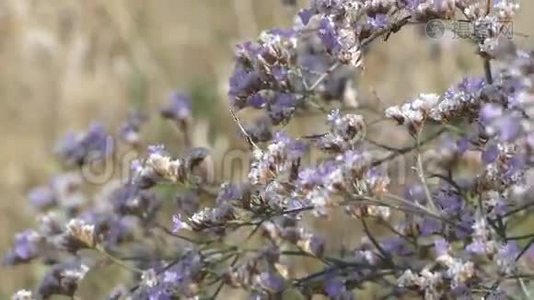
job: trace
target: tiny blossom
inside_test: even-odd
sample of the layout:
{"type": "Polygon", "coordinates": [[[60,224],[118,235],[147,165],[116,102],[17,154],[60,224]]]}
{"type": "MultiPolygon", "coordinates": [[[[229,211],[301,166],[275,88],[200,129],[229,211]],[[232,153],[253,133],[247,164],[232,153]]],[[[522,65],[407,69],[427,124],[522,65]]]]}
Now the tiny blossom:
{"type": "Polygon", "coordinates": [[[54,206],[57,202],[56,196],[52,188],[48,186],[44,186],[40,187],[33,188],[28,195],[29,200],[32,205],[39,209],[45,209],[49,207],[54,206]]]}
{"type": "Polygon", "coordinates": [[[92,224],[88,224],[80,219],[72,219],[66,226],[65,238],[65,242],[67,249],[73,249],[70,251],[75,252],[79,249],[87,248],[91,248],[95,247],[97,240],[96,241],[95,226],[92,224]]]}
{"type": "Polygon", "coordinates": [[[516,265],[516,259],[520,252],[520,249],[515,241],[510,241],[505,244],[499,247],[496,260],[497,264],[505,274],[509,274],[515,269],[516,265]]]}
{"type": "Polygon", "coordinates": [[[331,126],[331,132],[335,135],[340,137],[346,141],[351,141],[358,137],[365,134],[365,124],[362,116],[353,114],[340,115],[339,109],[331,112],[328,116],[328,120],[331,126]]]}
{"type": "Polygon", "coordinates": [[[292,116],[296,109],[298,102],[294,95],[286,93],[277,93],[273,101],[269,103],[268,108],[268,115],[273,124],[276,125],[280,124],[285,121],[286,121],[292,116]]]}
{"type": "Polygon", "coordinates": [[[182,93],[175,91],[169,97],[169,102],[167,106],[161,109],[161,115],[165,118],[174,120],[178,122],[187,122],[191,118],[192,112],[192,108],[191,99],[186,95],[182,93]]]}
{"type": "Polygon", "coordinates": [[[348,292],[345,285],[341,280],[337,279],[331,279],[326,282],[324,289],[327,296],[333,299],[350,299],[353,297],[348,292]]]}
{"type": "Polygon", "coordinates": [[[439,256],[448,255],[449,250],[449,246],[448,242],[444,239],[438,239],[434,241],[434,246],[436,254],[439,258],[439,256]]]}
{"type": "Polygon", "coordinates": [[[329,52],[333,52],[339,49],[341,46],[339,41],[335,30],[334,23],[328,18],[322,18],[320,22],[319,32],[319,36],[325,47],[329,52]]]}
{"type": "Polygon", "coordinates": [[[522,127],[520,121],[517,117],[513,116],[506,116],[496,122],[496,126],[499,136],[499,140],[503,142],[509,142],[515,139],[520,135],[522,127]]]}
{"type": "Polygon", "coordinates": [[[150,187],[157,183],[157,182],[166,180],[172,182],[183,182],[185,179],[184,163],[182,159],[173,159],[164,149],[163,145],[157,145],[155,146],[149,146],[149,155],[146,160],[142,163],[138,161],[134,161],[131,166],[131,168],[134,173],[132,178],[134,183],[145,189],[150,187]]]}
{"type": "Polygon", "coordinates": [[[175,233],[177,233],[183,229],[189,229],[191,228],[187,223],[183,221],[181,215],[173,215],[172,219],[173,225],[173,229],[171,230],[175,233]]]}
{"type": "Polygon", "coordinates": [[[38,289],[38,293],[41,297],[46,299],[53,295],[63,295],[72,298],[77,289],[80,282],[89,270],[88,266],[81,264],[71,263],[56,264],[44,277],[38,289]]]}
{"type": "Polygon", "coordinates": [[[484,81],[477,78],[465,78],[462,82],[448,89],[443,95],[441,100],[437,103],[435,103],[430,112],[430,118],[436,121],[443,121],[450,120],[459,116],[465,116],[472,118],[477,112],[477,110],[480,106],[480,102],[479,98],[480,94],[480,90],[484,85],[484,81]]]}
{"type": "Polygon", "coordinates": [[[396,255],[403,256],[410,255],[413,251],[408,245],[406,241],[403,239],[399,237],[394,237],[390,238],[384,239],[381,241],[381,245],[384,251],[391,255],[396,255]]]}
{"type": "Polygon", "coordinates": [[[385,14],[376,14],[375,16],[369,17],[369,21],[368,21],[371,26],[377,28],[385,28],[389,23],[389,19],[387,15],[385,14]]]}
{"type": "Polygon", "coordinates": [[[303,25],[307,25],[308,24],[310,20],[313,15],[313,13],[311,9],[301,9],[298,14],[299,18],[303,25]]]}
{"type": "Polygon", "coordinates": [[[245,130],[249,137],[255,142],[265,142],[269,141],[273,138],[272,127],[271,121],[267,118],[262,118],[257,119],[254,124],[246,126],[245,130]]]}
{"type": "Polygon", "coordinates": [[[147,191],[141,190],[137,187],[131,184],[127,184],[118,188],[112,192],[109,199],[113,206],[114,212],[120,215],[134,215],[143,219],[147,218],[154,213],[155,210],[159,208],[160,202],[155,194],[147,191]]]}
{"type": "Polygon", "coordinates": [[[87,202],[87,200],[82,191],[81,187],[83,184],[83,178],[79,173],[73,172],[68,173],[63,173],[52,177],[49,184],[57,198],[59,206],[74,210],[79,208],[87,202]]]}
{"type": "Polygon", "coordinates": [[[150,269],[148,270],[143,272],[141,279],[143,283],[144,284],[149,287],[153,287],[157,285],[158,281],[157,280],[157,276],[154,269],[150,269]]]}
{"type": "Polygon", "coordinates": [[[519,9],[519,5],[516,0],[502,0],[498,1],[494,1],[493,7],[497,10],[499,17],[503,19],[509,19],[514,16],[516,11],[519,9]]]}
{"type": "Polygon", "coordinates": [[[373,251],[367,250],[357,250],[355,256],[357,259],[361,259],[371,265],[373,265],[379,262],[379,257],[373,251]]]}
{"type": "Polygon", "coordinates": [[[259,275],[258,281],[261,286],[265,289],[271,292],[279,292],[283,290],[285,283],[283,278],[279,275],[275,273],[269,272],[264,272],[259,275]]]}
{"type": "Polygon", "coordinates": [[[487,164],[493,163],[497,159],[500,154],[500,150],[498,146],[499,145],[493,144],[489,145],[487,147],[482,153],[481,157],[483,162],[487,164]]]}
{"type": "Polygon", "coordinates": [[[104,126],[98,123],[93,123],[86,132],[77,135],[70,133],[60,143],[57,151],[62,159],[68,164],[73,165],[83,165],[95,159],[103,159],[112,153],[113,148],[113,144],[109,138],[104,126]]]}
{"type": "Polygon", "coordinates": [[[316,256],[322,256],[324,252],[325,244],[325,240],[320,237],[319,237],[315,235],[309,234],[301,241],[299,241],[299,244],[302,244],[302,248],[307,252],[312,254],[316,256]]]}
{"type": "Polygon", "coordinates": [[[15,235],[15,239],[14,244],[12,250],[8,253],[4,259],[4,262],[9,265],[27,262],[35,258],[39,255],[40,249],[40,243],[43,238],[36,231],[30,230],[26,230],[15,235]]]}
{"type": "Polygon", "coordinates": [[[23,289],[18,291],[13,295],[11,299],[14,300],[33,300],[35,299],[33,295],[32,291],[26,290],[23,289]]]}
{"type": "Polygon", "coordinates": [[[454,260],[448,267],[447,276],[452,279],[451,286],[453,289],[464,284],[475,275],[475,271],[473,262],[467,261],[469,262],[463,262],[458,260],[454,260]]]}
{"type": "Polygon", "coordinates": [[[443,227],[441,223],[437,220],[434,218],[423,218],[420,223],[419,225],[419,229],[422,236],[429,236],[436,233],[441,232],[441,231],[443,227]]]}
{"type": "Polygon", "coordinates": [[[470,253],[478,255],[485,255],[494,253],[495,245],[493,241],[486,241],[482,239],[475,239],[472,243],[466,246],[465,250],[470,253]]]}
{"type": "Polygon", "coordinates": [[[138,145],[140,141],[140,136],[141,126],[146,122],[147,118],[144,114],[139,111],[133,111],[128,114],[127,120],[122,124],[120,130],[119,135],[122,140],[126,143],[133,145],[138,145]]]}
{"type": "Polygon", "coordinates": [[[480,119],[483,124],[490,124],[491,121],[494,120],[499,117],[503,115],[503,110],[501,106],[493,104],[485,104],[480,111],[480,119]]]}
{"type": "Polygon", "coordinates": [[[411,102],[403,104],[402,106],[394,106],[390,107],[385,110],[385,115],[387,118],[391,118],[395,120],[400,124],[408,126],[409,130],[414,134],[420,129],[426,119],[429,118],[433,108],[438,102],[439,96],[435,94],[420,94],[419,97],[411,102]]]}
{"type": "Polygon", "coordinates": [[[417,281],[418,276],[411,270],[409,269],[407,270],[405,270],[401,276],[397,279],[397,283],[399,287],[408,287],[414,285],[417,281]]]}

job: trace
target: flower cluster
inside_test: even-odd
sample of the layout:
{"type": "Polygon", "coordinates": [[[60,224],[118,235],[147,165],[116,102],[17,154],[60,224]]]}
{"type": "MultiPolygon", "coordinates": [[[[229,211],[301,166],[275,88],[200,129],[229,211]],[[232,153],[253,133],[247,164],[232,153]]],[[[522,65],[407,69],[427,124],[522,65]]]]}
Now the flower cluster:
{"type": "Polygon", "coordinates": [[[500,299],[521,293],[530,298],[534,233],[518,231],[529,219],[533,206],[531,179],[534,160],[534,132],[530,121],[534,96],[534,53],[521,50],[498,37],[497,22],[511,18],[519,7],[515,1],[409,0],[313,0],[308,7],[299,11],[292,28],[265,30],[257,40],[237,46],[235,67],[229,83],[229,96],[233,116],[252,152],[248,175],[245,182],[209,181],[210,151],[194,147],[189,136],[194,123],[193,99],[183,93],[173,91],[160,116],[174,122],[184,136],[184,153],[176,153],[162,145],[146,145],[141,130],[147,118],[140,112],[130,114],[118,133],[125,145],[145,154],[131,164],[131,176],[121,181],[113,180],[97,189],[83,180],[83,167],[110,155],[108,135],[101,125],[92,125],[86,133],[67,137],[58,149],[64,171],[28,193],[28,200],[38,217],[37,227],[17,233],[3,263],[13,265],[40,261],[49,268],[36,289],[16,291],[12,299],[47,299],[54,295],[74,297],[81,280],[90,269],[97,273],[104,262],[113,263],[130,273],[109,295],[109,299],[215,299],[231,288],[245,291],[252,299],[280,299],[289,292],[308,298],[321,294],[331,299],[352,299],[362,293],[374,293],[375,298],[474,299],[500,299]],[[365,52],[374,40],[388,37],[409,23],[454,19],[460,14],[475,24],[488,24],[489,35],[472,38],[486,72],[480,77],[468,77],[443,92],[421,94],[403,104],[384,109],[383,116],[398,123],[389,128],[386,122],[371,122],[364,111],[355,113],[347,103],[338,103],[353,72],[363,64],[365,52]],[[294,138],[285,129],[295,114],[315,110],[325,113],[323,126],[314,134],[294,138]],[[328,234],[321,233],[314,227],[339,218],[354,236],[361,232],[361,243],[336,245],[328,234]],[[367,137],[378,125],[380,130],[407,130],[414,142],[402,148],[367,137]],[[233,110],[247,107],[263,110],[267,115],[255,123],[242,125],[233,110]],[[388,163],[398,158],[407,160],[408,182],[396,182],[388,163]],[[304,261],[306,268],[298,268],[296,261],[304,261]],[[368,283],[380,287],[375,292],[368,283]],[[421,158],[430,152],[428,162],[421,158]]]}

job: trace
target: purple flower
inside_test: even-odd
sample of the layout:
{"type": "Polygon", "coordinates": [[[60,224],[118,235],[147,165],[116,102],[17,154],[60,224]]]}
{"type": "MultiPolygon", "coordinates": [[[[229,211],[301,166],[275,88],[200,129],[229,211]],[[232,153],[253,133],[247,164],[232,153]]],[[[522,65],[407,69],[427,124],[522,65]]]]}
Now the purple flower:
{"type": "Polygon", "coordinates": [[[249,97],[247,103],[251,107],[259,109],[263,107],[267,102],[266,98],[264,97],[259,93],[255,93],[255,94],[249,97]]]}
{"type": "Polygon", "coordinates": [[[509,206],[505,199],[503,197],[499,197],[497,200],[494,208],[493,211],[497,216],[503,216],[508,212],[509,206]]]}
{"type": "Polygon", "coordinates": [[[314,14],[312,9],[301,9],[298,13],[298,15],[303,25],[307,25],[314,14]]]}
{"type": "Polygon", "coordinates": [[[475,222],[475,220],[473,216],[473,213],[465,208],[464,208],[460,217],[460,223],[454,228],[454,232],[457,238],[462,239],[464,239],[470,236],[473,232],[473,231],[472,227],[475,222]]]}
{"type": "Polygon", "coordinates": [[[306,153],[308,149],[308,145],[302,141],[293,139],[286,134],[282,132],[276,132],[274,136],[273,142],[278,144],[282,146],[289,160],[295,160],[301,157],[306,153]]]}
{"type": "Polygon", "coordinates": [[[288,120],[296,109],[297,101],[293,94],[283,93],[278,93],[273,101],[268,108],[268,115],[272,121],[273,125],[277,125],[283,122],[288,120]]]}
{"type": "Polygon", "coordinates": [[[173,229],[171,230],[175,233],[176,233],[180,232],[183,229],[190,229],[190,228],[189,224],[184,221],[182,215],[180,214],[176,214],[172,216],[173,229]]]}
{"type": "Polygon", "coordinates": [[[293,198],[289,200],[288,205],[288,210],[297,210],[301,209],[305,207],[304,203],[300,200],[296,198],[293,198]]]}
{"type": "Polygon", "coordinates": [[[346,292],[346,287],[344,283],[340,280],[336,278],[334,278],[327,281],[324,288],[326,295],[332,299],[337,299],[346,292]]]}
{"type": "Polygon", "coordinates": [[[84,148],[87,156],[91,155],[95,155],[101,157],[111,154],[112,149],[108,143],[108,135],[103,125],[98,123],[94,123],[90,125],[89,129],[82,140],[81,139],[81,144],[84,148]]]}
{"type": "Polygon", "coordinates": [[[176,299],[176,295],[172,294],[172,290],[169,286],[163,285],[157,285],[159,286],[152,287],[147,290],[148,296],[147,300],[169,300],[176,299]]]}
{"type": "Polygon", "coordinates": [[[58,152],[60,157],[64,159],[67,164],[72,164],[83,165],[94,159],[102,159],[111,154],[113,150],[113,144],[108,141],[108,136],[104,127],[98,123],[92,123],[86,133],[78,135],[71,133],[67,134],[63,140],[59,143],[58,152]]]}
{"type": "Polygon", "coordinates": [[[239,186],[235,184],[228,183],[224,183],[226,184],[221,185],[216,201],[218,204],[222,204],[228,202],[236,201],[240,201],[242,199],[244,191],[244,187],[239,186]]]}
{"type": "Polygon", "coordinates": [[[380,244],[383,250],[390,255],[394,255],[405,256],[412,254],[414,252],[410,248],[407,243],[403,238],[399,237],[389,237],[391,238],[386,238],[381,241],[380,244]]]}
{"type": "Polygon", "coordinates": [[[127,184],[113,191],[110,197],[110,201],[113,206],[113,211],[117,214],[121,216],[131,215],[139,217],[141,219],[147,219],[153,216],[156,211],[160,206],[160,201],[157,196],[153,192],[142,190],[140,190],[138,186],[131,184],[127,184]]]}
{"type": "Polygon", "coordinates": [[[7,254],[5,258],[5,264],[11,265],[28,262],[38,256],[40,247],[41,236],[36,232],[32,230],[26,230],[15,235],[15,239],[13,247],[10,253],[7,254]]]}
{"type": "Polygon", "coordinates": [[[311,253],[316,256],[322,256],[324,252],[325,248],[325,240],[322,238],[316,235],[312,235],[308,240],[307,246],[307,250],[311,253]]]}
{"type": "Polygon", "coordinates": [[[281,84],[286,83],[289,78],[289,73],[287,68],[279,66],[275,66],[271,69],[271,73],[275,80],[281,84]]]}
{"type": "Polygon", "coordinates": [[[269,29],[269,34],[276,36],[276,38],[280,37],[284,39],[290,39],[294,37],[298,33],[293,29],[275,28],[270,30],[269,29]]]}
{"type": "Polygon", "coordinates": [[[259,283],[264,289],[274,293],[279,292],[283,290],[285,285],[285,280],[279,275],[273,272],[266,271],[268,272],[264,272],[259,275],[259,283]]]}
{"type": "Polygon", "coordinates": [[[422,236],[429,236],[433,234],[438,233],[442,231],[442,225],[439,220],[430,217],[426,217],[421,220],[421,221],[419,225],[419,229],[420,231],[422,236]]]}
{"type": "Polygon", "coordinates": [[[413,184],[415,185],[411,185],[406,188],[404,194],[406,199],[416,202],[424,204],[425,203],[427,199],[426,198],[425,191],[423,186],[419,184],[413,184]]]}
{"type": "Polygon", "coordinates": [[[458,89],[463,92],[465,93],[472,94],[479,93],[481,90],[485,85],[485,81],[483,78],[475,77],[470,77],[463,79],[458,85],[458,89]]]}
{"type": "Polygon", "coordinates": [[[482,124],[487,125],[491,124],[491,122],[499,117],[503,115],[503,110],[501,106],[494,104],[485,104],[481,109],[479,115],[480,120],[482,124]]]}
{"type": "Polygon", "coordinates": [[[498,252],[498,257],[504,261],[511,262],[515,261],[517,257],[520,252],[520,250],[516,242],[514,241],[509,241],[501,247],[498,252]]]}
{"type": "Polygon", "coordinates": [[[147,151],[149,156],[152,155],[168,156],[168,154],[166,150],[165,149],[165,145],[161,144],[156,144],[152,145],[148,145],[147,147],[147,151]]]}
{"type": "Polygon", "coordinates": [[[178,92],[174,90],[169,97],[169,101],[168,105],[164,107],[160,110],[161,114],[164,118],[171,119],[181,122],[185,122],[192,117],[192,105],[190,97],[183,93],[178,92]]]}
{"type": "Polygon", "coordinates": [[[337,171],[340,167],[339,164],[331,160],[329,160],[322,163],[315,168],[308,168],[302,169],[299,173],[299,185],[302,187],[307,189],[322,185],[327,185],[331,183],[331,179],[329,180],[330,175],[337,171]]]}
{"type": "Polygon", "coordinates": [[[374,28],[380,28],[378,29],[386,28],[389,24],[389,17],[385,14],[378,13],[373,16],[370,16],[368,20],[368,23],[374,28]]]}
{"type": "Polygon", "coordinates": [[[46,274],[40,284],[38,290],[38,294],[44,299],[48,299],[54,295],[63,295],[72,298],[77,290],[80,282],[85,276],[89,268],[82,264],[75,262],[67,262],[54,265],[46,274]]]}
{"type": "Polygon", "coordinates": [[[323,17],[320,22],[318,34],[320,39],[327,50],[332,53],[339,49],[340,45],[337,33],[334,24],[331,20],[326,17],[323,17]]]}
{"type": "Polygon", "coordinates": [[[131,240],[135,227],[135,220],[131,217],[112,217],[99,224],[99,230],[101,230],[104,237],[106,247],[115,247],[124,242],[131,240]]]}
{"type": "Polygon", "coordinates": [[[448,215],[455,215],[462,212],[463,206],[464,208],[464,203],[461,197],[457,194],[451,191],[442,191],[437,194],[435,199],[440,207],[442,208],[444,213],[448,215]]]}
{"type": "MultiPolygon", "coordinates": [[[[253,124],[245,126],[245,130],[251,139],[255,142],[265,142],[270,141],[273,137],[272,129],[272,125],[270,119],[264,116],[259,118],[253,124]]],[[[239,134],[242,134],[241,130],[239,134]]]]}
{"type": "Polygon", "coordinates": [[[464,137],[457,141],[457,145],[458,153],[461,154],[465,153],[465,152],[471,148],[471,142],[468,138],[464,137]]]}
{"type": "Polygon", "coordinates": [[[506,166],[507,168],[505,173],[504,174],[504,178],[511,179],[515,174],[519,173],[525,168],[526,164],[526,159],[525,155],[519,154],[517,154],[508,159],[506,166]]]}
{"type": "Polygon", "coordinates": [[[249,96],[255,93],[261,89],[262,83],[260,74],[254,70],[247,70],[242,65],[236,64],[234,71],[229,81],[230,88],[229,90],[229,94],[231,102],[231,105],[239,109],[244,107],[247,105],[246,100],[249,96]]]}
{"type": "Polygon", "coordinates": [[[437,256],[447,255],[449,251],[449,244],[445,239],[441,238],[434,240],[434,248],[437,256]]]}
{"type": "Polygon", "coordinates": [[[126,143],[134,145],[138,143],[140,139],[139,135],[141,128],[142,124],[146,122],[147,118],[145,114],[144,114],[139,111],[133,111],[128,114],[127,120],[122,124],[119,133],[120,138],[126,143]]]}
{"type": "Polygon", "coordinates": [[[499,156],[500,152],[498,145],[494,144],[492,144],[488,146],[487,147],[482,153],[482,157],[481,155],[482,161],[486,164],[490,164],[494,162],[499,156]]]}
{"type": "Polygon", "coordinates": [[[28,194],[28,198],[31,204],[35,207],[40,210],[48,208],[53,206],[57,204],[57,199],[55,194],[53,190],[50,186],[41,186],[32,189],[28,194]]]}
{"type": "Polygon", "coordinates": [[[411,10],[415,10],[419,5],[420,4],[420,0],[403,0],[403,1],[406,5],[407,8],[411,10]]]}
{"type": "Polygon", "coordinates": [[[500,141],[505,142],[510,142],[516,139],[520,135],[522,128],[521,124],[520,119],[512,115],[508,115],[498,120],[495,125],[496,125],[499,135],[500,141]]]}
{"type": "Polygon", "coordinates": [[[488,248],[485,241],[483,241],[476,239],[478,240],[475,240],[471,243],[466,246],[465,250],[468,252],[472,254],[481,255],[485,255],[487,252],[488,248]]]}

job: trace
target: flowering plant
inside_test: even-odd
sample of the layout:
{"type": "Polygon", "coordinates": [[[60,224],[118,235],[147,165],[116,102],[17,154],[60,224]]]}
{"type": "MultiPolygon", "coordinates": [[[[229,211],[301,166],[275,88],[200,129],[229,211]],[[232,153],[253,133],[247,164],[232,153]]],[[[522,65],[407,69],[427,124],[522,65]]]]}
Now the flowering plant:
{"type": "MultiPolygon", "coordinates": [[[[191,101],[186,94],[172,93],[169,105],[161,110],[162,117],[173,121],[184,135],[184,153],[176,156],[161,145],[148,146],[144,158],[131,163],[131,175],[125,183],[105,185],[96,201],[88,200],[92,187],[81,178],[85,166],[103,163],[113,152],[105,127],[95,124],[86,133],[66,136],[57,149],[66,172],[52,178],[49,184],[30,191],[29,201],[38,213],[38,227],[18,233],[4,263],[14,265],[39,260],[50,267],[36,290],[19,290],[12,299],[47,299],[56,294],[74,298],[79,284],[89,270],[98,271],[102,259],[124,268],[131,276],[110,293],[109,299],[138,299],[217,298],[224,288],[241,290],[254,299],[277,299],[291,295],[307,299],[319,294],[334,299],[351,299],[374,285],[379,287],[375,297],[390,299],[413,296],[428,299],[480,298],[505,299],[518,294],[530,299],[531,262],[529,258],[534,232],[517,236],[515,228],[529,218],[534,201],[530,196],[534,143],[530,113],[534,98],[534,53],[518,49],[502,33],[502,23],[511,19],[519,7],[514,0],[312,0],[308,7],[299,11],[292,28],[265,30],[258,39],[237,46],[234,69],[229,82],[230,111],[252,155],[246,182],[212,181],[209,170],[211,156],[208,149],[192,147],[189,130],[193,121],[191,101]],[[485,26],[486,31],[469,36],[486,71],[479,77],[468,77],[441,93],[425,93],[376,114],[386,117],[373,120],[359,113],[360,108],[338,103],[351,72],[364,68],[365,54],[373,42],[386,39],[408,25],[438,20],[459,20],[485,26]],[[342,208],[350,218],[350,226],[364,235],[359,245],[335,247],[313,229],[312,222],[322,223],[342,208]],[[326,131],[294,138],[282,130],[296,115],[314,110],[325,114],[326,131]],[[388,119],[407,131],[414,143],[401,148],[373,141],[365,132],[382,125],[388,119]],[[390,178],[389,161],[412,158],[413,182],[400,184],[390,178]],[[266,118],[252,126],[243,126],[238,116],[240,109],[262,110],[266,118]],[[309,271],[291,267],[290,257],[299,257],[310,264],[309,271]],[[306,163],[312,152],[321,157],[320,163],[306,163]],[[463,168],[468,159],[477,161],[475,170],[463,168]],[[176,200],[172,206],[165,200],[171,193],[176,200]],[[425,154],[431,154],[427,164],[422,163],[425,154]],[[386,231],[377,235],[376,227],[386,231]]],[[[119,132],[122,144],[142,151],[141,128],[147,117],[132,112],[119,132]]]]}

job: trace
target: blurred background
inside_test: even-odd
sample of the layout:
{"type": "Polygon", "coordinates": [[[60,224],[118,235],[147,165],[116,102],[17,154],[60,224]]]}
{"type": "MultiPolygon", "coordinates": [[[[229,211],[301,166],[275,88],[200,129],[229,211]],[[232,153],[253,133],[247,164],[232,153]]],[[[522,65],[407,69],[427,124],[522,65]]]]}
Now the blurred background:
{"type": "MultiPolygon", "coordinates": [[[[236,128],[226,107],[228,101],[226,95],[227,79],[232,69],[232,52],[237,42],[255,38],[262,29],[287,26],[292,23],[296,8],[282,5],[280,0],[8,0],[1,0],[0,5],[0,136],[0,252],[4,253],[11,243],[13,234],[34,223],[27,205],[26,193],[33,186],[46,183],[47,177],[58,168],[53,159],[55,142],[69,130],[83,130],[93,121],[100,121],[115,133],[131,107],[141,108],[152,116],[144,134],[148,140],[172,144],[175,137],[174,129],[156,115],[172,90],[179,89],[192,95],[195,115],[194,132],[195,145],[223,151],[240,143],[236,128]]],[[[475,48],[466,41],[453,39],[431,40],[421,34],[421,28],[412,26],[390,38],[387,45],[378,41],[365,59],[365,70],[355,78],[356,98],[369,99],[369,94],[386,103],[398,103],[420,92],[441,92],[450,84],[459,80],[463,74],[482,74],[481,62],[474,53],[475,48]]],[[[0,269],[0,299],[6,299],[20,287],[34,287],[36,270],[31,265],[0,269]]],[[[520,14],[514,23],[515,39],[520,46],[534,48],[534,2],[524,0],[520,14]]],[[[290,128],[298,134],[299,129],[323,120],[306,118],[290,128]]],[[[390,134],[379,130],[375,134],[384,136],[390,134]]]]}

